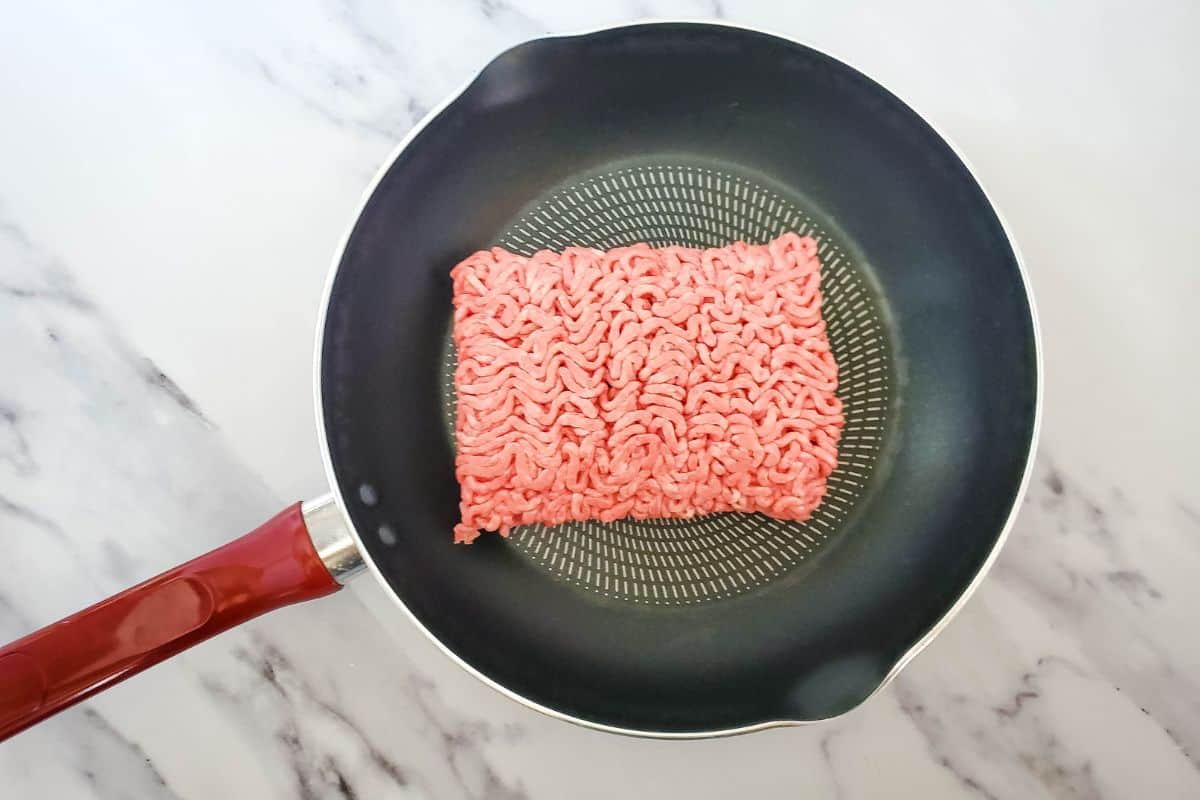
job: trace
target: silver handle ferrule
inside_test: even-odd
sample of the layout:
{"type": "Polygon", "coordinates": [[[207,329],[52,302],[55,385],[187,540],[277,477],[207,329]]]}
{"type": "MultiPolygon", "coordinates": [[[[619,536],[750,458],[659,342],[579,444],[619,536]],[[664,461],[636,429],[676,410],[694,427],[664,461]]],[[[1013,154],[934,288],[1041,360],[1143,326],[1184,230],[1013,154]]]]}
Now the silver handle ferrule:
{"type": "Polygon", "coordinates": [[[340,584],[344,584],[365,568],[365,564],[349,526],[337,505],[332,494],[327,494],[321,497],[301,503],[301,512],[315,550],[333,578],[340,584]]]}

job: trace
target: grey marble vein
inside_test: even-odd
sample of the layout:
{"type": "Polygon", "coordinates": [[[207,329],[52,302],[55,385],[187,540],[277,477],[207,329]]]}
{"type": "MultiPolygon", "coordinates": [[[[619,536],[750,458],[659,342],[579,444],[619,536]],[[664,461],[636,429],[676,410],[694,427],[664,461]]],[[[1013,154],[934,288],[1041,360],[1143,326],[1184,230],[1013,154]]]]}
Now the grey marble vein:
{"type": "MultiPolygon", "coordinates": [[[[14,638],[246,530],[279,507],[257,479],[234,461],[215,430],[166,374],[128,344],[106,315],[77,288],[66,265],[11,221],[0,230],[0,278],[22,290],[0,294],[0,337],[23,346],[0,350],[8,374],[21,376],[6,388],[6,409],[37,409],[2,417],[19,427],[20,459],[0,459],[0,543],[21,568],[0,575],[0,633],[14,638]]],[[[439,731],[416,764],[403,764],[378,737],[382,719],[372,719],[373,734],[355,720],[373,693],[355,694],[355,684],[338,685],[347,660],[387,664],[397,657],[351,594],[306,609],[308,642],[294,643],[304,654],[295,658],[273,643],[297,630],[269,617],[150,671],[82,707],[70,710],[0,746],[0,773],[11,785],[62,797],[176,797],[176,779],[192,786],[182,796],[209,796],[208,789],[243,789],[256,797],[521,796],[491,766],[477,736],[487,736],[490,726],[462,721],[427,688],[405,706],[439,731]],[[228,779],[184,758],[194,728],[205,731],[206,762],[252,758],[262,772],[228,779]],[[346,646],[346,616],[358,620],[354,641],[346,646]],[[332,652],[325,641],[345,644],[332,652]]],[[[403,686],[433,684],[409,671],[403,686]]],[[[401,689],[398,703],[418,693],[401,689]]]]}
{"type": "Polygon", "coordinates": [[[24,522],[28,523],[41,532],[49,535],[60,541],[67,541],[67,535],[58,524],[29,507],[19,503],[0,494],[0,513],[24,522]]]}
{"type": "MultiPolygon", "coordinates": [[[[997,580],[1013,585],[1042,607],[1049,618],[1080,632],[1103,620],[1105,635],[1080,640],[1092,661],[1109,669],[1121,688],[1137,697],[1183,745],[1184,752],[1194,752],[1200,737],[1200,686],[1192,670],[1178,671],[1175,630],[1165,622],[1189,603],[1161,581],[1170,574],[1171,586],[1186,586],[1152,546],[1146,512],[1126,500],[1116,501],[1111,488],[1105,497],[1074,482],[1043,453],[1021,526],[995,568],[997,580]],[[1132,670],[1127,660],[1130,647],[1140,652],[1139,665],[1132,670]]],[[[1160,536],[1170,530],[1159,528],[1160,536]]]]}
{"type": "Polygon", "coordinates": [[[0,293],[17,300],[30,300],[64,304],[80,311],[93,311],[92,303],[81,295],[61,263],[35,246],[28,235],[18,224],[0,216],[0,239],[5,249],[3,255],[6,269],[0,284],[0,293]],[[35,269],[22,269],[28,265],[36,265],[35,269]]]}
{"type": "Polygon", "coordinates": [[[78,714],[96,735],[81,739],[74,766],[97,795],[102,796],[124,793],[131,797],[178,800],[180,795],[173,791],[141,746],[125,737],[100,714],[92,708],[84,708],[78,714]]]}
{"type": "MultiPolygon", "coordinates": [[[[489,762],[480,746],[492,737],[492,726],[482,721],[462,721],[447,711],[437,698],[436,683],[415,675],[412,679],[414,697],[417,706],[434,728],[446,759],[452,766],[453,773],[465,796],[477,800],[527,800],[528,796],[520,787],[508,785],[489,762]]],[[[510,728],[505,732],[508,737],[521,737],[520,728],[510,728]]]]}
{"type": "MultiPolygon", "coordinates": [[[[354,741],[376,773],[386,778],[386,790],[408,789],[412,781],[404,769],[372,742],[352,720],[328,701],[317,696],[313,689],[296,671],[290,660],[276,647],[260,635],[251,638],[251,645],[234,649],[234,658],[255,672],[269,689],[282,714],[273,735],[286,752],[294,774],[296,791],[300,797],[312,798],[330,795],[351,798],[361,796],[362,769],[352,770],[350,765],[341,763],[338,755],[321,751],[318,744],[308,740],[305,729],[292,712],[301,703],[314,709],[338,727],[345,738],[354,741]]],[[[205,689],[221,702],[237,707],[247,702],[247,698],[224,686],[214,678],[202,678],[205,689]]]]}
{"type": "Polygon", "coordinates": [[[141,371],[144,378],[151,386],[161,390],[174,400],[180,407],[192,414],[204,419],[203,415],[193,400],[168,376],[149,358],[142,359],[141,371]]]}
{"type": "Polygon", "coordinates": [[[337,700],[306,679],[293,660],[261,633],[251,635],[246,645],[234,649],[233,658],[242,666],[240,688],[215,676],[200,676],[204,689],[244,725],[268,726],[275,744],[290,765],[295,792],[304,797],[446,796],[449,789],[454,795],[475,800],[524,797],[520,790],[510,786],[495,772],[479,745],[493,735],[491,725],[481,721],[464,721],[445,708],[436,695],[432,681],[411,674],[391,688],[402,700],[396,713],[406,713],[406,724],[428,729],[422,734],[448,770],[449,784],[432,779],[428,764],[412,764],[394,752],[394,743],[377,741],[337,700]],[[254,708],[254,717],[243,715],[246,708],[254,708]]]}
{"type": "Polygon", "coordinates": [[[35,470],[36,466],[32,459],[28,441],[21,429],[21,414],[15,407],[0,404],[0,458],[8,462],[13,469],[19,474],[29,474],[35,470]]]}
{"type": "Polygon", "coordinates": [[[834,761],[833,752],[833,743],[838,733],[834,731],[826,734],[821,737],[819,744],[821,755],[829,772],[830,781],[832,788],[831,800],[843,800],[846,796],[844,788],[841,783],[839,776],[839,771],[834,761]]]}
{"type": "MultiPolygon", "coordinates": [[[[233,63],[245,66],[276,90],[330,124],[388,142],[395,142],[454,86],[443,73],[430,73],[426,64],[414,57],[413,34],[405,19],[384,4],[337,1],[325,10],[332,27],[328,36],[315,40],[280,43],[249,42],[235,49],[221,46],[233,63]]],[[[480,12],[507,31],[504,41],[514,41],[520,32],[535,34],[540,26],[509,4],[490,0],[480,5],[480,12]]]]}
{"type": "Polygon", "coordinates": [[[933,757],[971,793],[989,800],[1026,797],[1035,791],[1057,798],[1098,798],[1102,796],[1094,778],[1090,761],[1073,753],[1062,743],[1036,710],[1036,702],[1041,696],[1038,679],[1039,672],[1062,662],[1047,658],[1021,675],[1010,697],[989,709],[975,708],[971,699],[964,695],[950,695],[948,703],[933,701],[902,678],[896,682],[895,695],[902,709],[925,739],[933,757]],[[1024,771],[1023,781],[1017,781],[1008,769],[995,775],[996,760],[1007,760],[1024,771]],[[968,727],[970,744],[956,739],[955,734],[968,727]],[[986,713],[964,725],[962,718],[972,718],[981,711],[992,711],[991,722],[986,713]]]}

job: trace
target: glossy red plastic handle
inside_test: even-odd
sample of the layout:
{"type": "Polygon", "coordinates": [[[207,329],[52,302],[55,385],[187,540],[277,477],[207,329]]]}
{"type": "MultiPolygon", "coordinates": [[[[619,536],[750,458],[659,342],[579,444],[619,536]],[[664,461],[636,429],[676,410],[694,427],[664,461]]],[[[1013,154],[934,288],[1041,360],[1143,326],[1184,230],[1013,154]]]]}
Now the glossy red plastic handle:
{"type": "Polygon", "coordinates": [[[261,614],[286,605],[327,595],[340,588],[316,553],[297,503],[245,536],[27,636],[0,649],[0,740],[206,639],[261,614]]]}

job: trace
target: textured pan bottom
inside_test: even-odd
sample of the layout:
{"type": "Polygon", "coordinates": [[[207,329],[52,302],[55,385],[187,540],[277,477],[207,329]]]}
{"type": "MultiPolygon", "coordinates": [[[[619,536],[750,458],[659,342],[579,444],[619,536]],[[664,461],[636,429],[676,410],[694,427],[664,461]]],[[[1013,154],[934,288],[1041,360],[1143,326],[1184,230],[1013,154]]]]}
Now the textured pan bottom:
{"type": "MultiPolygon", "coordinates": [[[[613,599],[658,605],[692,604],[739,595],[785,575],[818,552],[839,533],[869,489],[886,443],[889,421],[893,414],[894,360],[882,301],[851,243],[799,197],[761,177],[727,165],[664,158],[617,164],[577,177],[528,205],[494,243],[524,256],[545,248],[556,250],[575,245],[605,249],[642,242],[654,246],[718,247],[737,240],[764,244],[787,230],[816,238],[822,266],[823,310],[840,375],[838,394],[844,405],[846,422],[839,448],[839,464],[828,480],[826,497],[807,522],[783,522],[759,514],[723,513],[683,520],[588,522],[515,527],[509,540],[512,546],[562,580],[613,599]]],[[[447,332],[442,380],[444,421],[451,439],[456,402],[452,379],[457,358],[447,332]]]]}

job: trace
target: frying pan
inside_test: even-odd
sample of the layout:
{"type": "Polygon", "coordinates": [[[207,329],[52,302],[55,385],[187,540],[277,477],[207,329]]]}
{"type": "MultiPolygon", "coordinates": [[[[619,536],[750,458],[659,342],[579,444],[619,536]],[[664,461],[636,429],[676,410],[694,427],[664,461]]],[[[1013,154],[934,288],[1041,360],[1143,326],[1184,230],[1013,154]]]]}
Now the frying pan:
{"type": "Polygon", "coordinates": [[[881,687],[947,623],[995,559],[1027,482],[1040,414],[1041,362],[1032,296],[1011,236],[964,161],[928,123],[878,83],[824,53],[783,38],[725,25],[662,22],[535,40],[502,54],[407,137],[375,180],[333,265],[321,313],[315,384],[321,447],[333,494],[288,509],[250,534],[0,650],[0,737],[7,736],[168,656],[264,611],[329,593],[366,567],[390,589],[400,607],[455,661],[508,695],[549,714],[605,730],[660,736],[706,736],[825,719],[848,711],[881,687]],[[474,250],[498,244],[521,253],[570,245],[720,245],[734,240],[765,241],[788,229],[820,241],[828,334],[838,362],[846,422],[839,463],[819,511],[805,524],[730,513],[683,521],[627,521],[527,527],[465,547],[451,544],[459,491],[454,476],[450,266],[474,250]]]}

